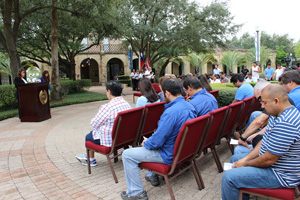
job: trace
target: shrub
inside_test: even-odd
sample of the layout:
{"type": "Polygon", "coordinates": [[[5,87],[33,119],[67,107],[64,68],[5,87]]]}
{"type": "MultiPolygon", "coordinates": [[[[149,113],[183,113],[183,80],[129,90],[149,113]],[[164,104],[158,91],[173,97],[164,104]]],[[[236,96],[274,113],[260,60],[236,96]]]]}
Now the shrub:
{"type": "Polygon", "coordinates": [[[128,86],[131,86],[131,80],[130,76],[126,75],[122,75],[118,76],[118,81],[123,84],[128,84],[128,86]]]}
{"type": "Polygon", "coordinates": [[[17,100],[15,94],[16,93],[16,89],[14,85],[0,85],[0,106],[1,110],[8,108],[17,108],[17,100]]]}
{"type": "Polygon", "coordinates": [[[214,83],[216,84],[211,84],[212,89],[215,90],[219,90],[218,99],[217,97],[218,104],[220,108],[224,106],[229,106],[227,105],[231,104],[234,99],[237,88],[231,83],[214,83]]]}
{"type": "Polygon", "coordinates": [[[79,93],[84,91],[83,87],[89,87],[93,84],[92,83],[90,79],[79,79],[74,81],[72,80],[62,80],[60,81],[61,85],[62,94],[65,95],[73,93],[79,93]]]}

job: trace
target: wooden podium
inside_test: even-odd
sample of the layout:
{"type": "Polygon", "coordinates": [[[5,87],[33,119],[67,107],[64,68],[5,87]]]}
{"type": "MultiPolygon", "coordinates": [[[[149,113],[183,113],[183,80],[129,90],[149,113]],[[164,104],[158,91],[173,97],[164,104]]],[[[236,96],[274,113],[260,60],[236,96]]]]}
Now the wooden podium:
{"type": "Polygon", "coordinates": [[[38,122],[46,120],[50,118],[51,118],[50,109],[49,98],[48,87],[48,83],[30,83],[28,84],[19,85],[18,87],[19,101],[20,112],[20,116],[21,122],[38,122]]]}

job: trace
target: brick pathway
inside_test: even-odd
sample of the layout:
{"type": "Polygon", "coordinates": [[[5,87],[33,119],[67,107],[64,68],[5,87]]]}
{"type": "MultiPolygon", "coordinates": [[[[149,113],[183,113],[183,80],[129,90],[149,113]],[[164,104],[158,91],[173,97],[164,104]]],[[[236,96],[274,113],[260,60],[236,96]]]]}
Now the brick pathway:
{"type": "MultiPolygon", "coordinates": [[[[52,118],[43,122],[35,123],[21,123],[18,118],[12,118],[0,122],[0,199],[91,199],[120,199],[120,193],[126,189],[126,185],[121,158],[118,163],[114,163],[114,167],[119,181],[118,185],[115,183],[110,172],[109,167],[104,156],[96,154],[96,158],[98,162],[98,166],[92,168],[92,174],[88,175],[86,166],[82,166],[75,158],[75,155],[85,153],[84,142],[85,135],[90,131],[90,121],[96,113],[99,106],[108,101],[102,101],[55,108],[51,109],[52,118]]],[[[217,168],[211,155],[199,163],[199,165],[206,188],[200,191],[198,190],[191,169],[171,182],[176,199],[221,199],[220,191],[222,174],[217,173],[217,168]]],[[[158,187],[153,187],[144,180],[144,186],[148,193],[149,199],[170,199],[165,183],[158,187]]],[[[222,163],[229,160],[230,156],[230,152],[227,146],[223,146],[218,152],[222,163]]],[[[123,93],[128,94],[124,97],[134,107],[132,100],[132,92],[130,88],[126,88],[123,93]]],[[[100,86],[90,88],[90,90],[101,93],[105,93],[105,88],[100,86]]],[[[141,173],[143,177],[146,172],[142,169],[141,173]]]]}

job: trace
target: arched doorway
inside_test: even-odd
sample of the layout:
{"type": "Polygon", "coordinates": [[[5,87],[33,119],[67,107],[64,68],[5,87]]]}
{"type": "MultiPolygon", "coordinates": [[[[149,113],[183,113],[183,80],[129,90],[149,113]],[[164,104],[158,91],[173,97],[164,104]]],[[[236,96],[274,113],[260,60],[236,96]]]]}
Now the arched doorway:
{"type": "Polygon", "coordinates": [[[117,76],[123,73],[124,75],[124,65],[122,61],[120,59],[116,58],[113,58],[109,60],[107,64],[107,78],[108,82],[110,80],[114,80],[116,76],[117,76]]]}
{"type": "Polygon", "coordinates": [[[133,60],[133,69],[137,70],[135,71],[139,70],[139,58],[138,60],[137,58],[133,60]]]}
{"type": "Polygon", "coordinates": [[[172,74],[176,75],[179,76],[177,75],[182,75],[183,73],[183,62],[180,62],[179,66],[177,63],[172,63],[172,74]]]}
{"type": "Polygon", "coordinates": [[[88,59],[85,59],[81,62],[80,67],[81,75],[81,79],[91,79],[93,83],[94,82],[99,82],[99,72],[98,65],[97,61],[91,58],[86,58],[88,59]]]}

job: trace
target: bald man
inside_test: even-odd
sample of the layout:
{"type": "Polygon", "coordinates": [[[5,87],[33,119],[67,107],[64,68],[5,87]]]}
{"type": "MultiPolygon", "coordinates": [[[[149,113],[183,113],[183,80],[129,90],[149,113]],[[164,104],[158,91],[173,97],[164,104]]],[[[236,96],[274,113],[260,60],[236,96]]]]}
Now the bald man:
{"type": "MultiPolygon", "coordinates": [[[[233,164],[233,168],[225,172],[222,179],[222,199],[224,200],[239,199],[239,188],[264,188],[268,189],[277,188],[290,188],[297,187],[300,183],[300,176],[299,172],[300,166],[300,121],[299,119],[300,113],[297,108],[289,103],[286,90],[281,85],[271,84],[263,89],[261,99],[262,107],[271,115],[262,139],[253,150],[246,156],[233,164]]],[[[249,195],[245,195],[242,199],[249,199],[249,195]]]]}

